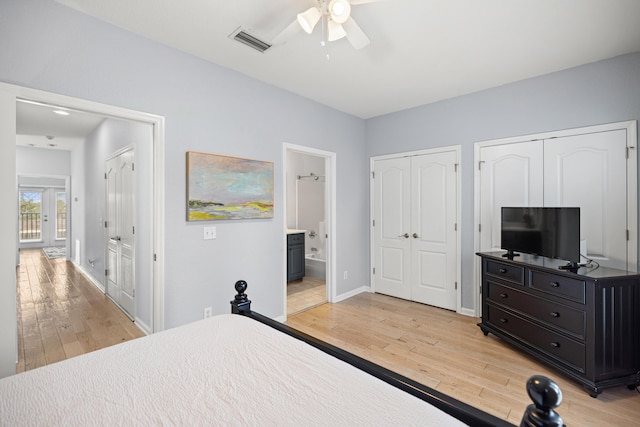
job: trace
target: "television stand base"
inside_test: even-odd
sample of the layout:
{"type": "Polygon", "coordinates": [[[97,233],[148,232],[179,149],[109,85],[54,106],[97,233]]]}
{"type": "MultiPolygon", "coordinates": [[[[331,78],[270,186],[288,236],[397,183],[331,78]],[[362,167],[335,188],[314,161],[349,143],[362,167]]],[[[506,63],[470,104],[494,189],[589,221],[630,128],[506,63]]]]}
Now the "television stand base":
{"type": "Polygon", "coordinates": [[[558,267],[561,270],[565,270],[570,271],[574,273],[578,272],[576,271],[582,266],[578,263],[576,263],[570,262],[565,265],[558,267]]]}
{"type": "Polygon", "coordinates": [[[517,253],[515,253],[511,250],[507,250],[507,253],[506,253],[501,256],[510,260],[513,260],[515,256],[516,257],[521,255],[517,253]]]}

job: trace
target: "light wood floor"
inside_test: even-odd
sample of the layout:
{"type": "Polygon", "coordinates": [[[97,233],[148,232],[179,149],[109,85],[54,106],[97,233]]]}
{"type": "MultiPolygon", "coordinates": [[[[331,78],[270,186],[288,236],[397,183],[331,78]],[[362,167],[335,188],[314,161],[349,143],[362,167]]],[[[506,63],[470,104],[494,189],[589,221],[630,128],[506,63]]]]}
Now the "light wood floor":
{"type": "Polygon", "coordinates": [[[19,358],[16,372],[22,372],[125,341],[140,337],[144,335],[127,316],[122,313],[113,302],[101,292],[69,262],[64,259],[48,259],[40,249],[21,250],[20,265],[17,270],[17,296],[18,346],[19,358]]]}
{"type": "Polygon", "coordinates": [[[525,382],[531,375],[542,374],[554,379],[562,389],[564,399],[558,411],[567,426],[640,426],[640,394],[623,386],[607,389],[596,399],[591,398],[580,385],[509,346],[491,334],[485,337],[477,325],[479,319],[457,314],[453,312],[378,294],[364,293],[335,304],[325,304],[290,317],[287,323],[293,327],[402,374],[519,426],[524,409],[530,402],[525,390],[525,382]]]}
{"type": "Polygon", "coordinates": [[[309,276],[306,276],[299,280],[293,281],[287,283],[287,317],[307,309],[326,303],[326,284],[324,280],[314,278],[309,276]]]}

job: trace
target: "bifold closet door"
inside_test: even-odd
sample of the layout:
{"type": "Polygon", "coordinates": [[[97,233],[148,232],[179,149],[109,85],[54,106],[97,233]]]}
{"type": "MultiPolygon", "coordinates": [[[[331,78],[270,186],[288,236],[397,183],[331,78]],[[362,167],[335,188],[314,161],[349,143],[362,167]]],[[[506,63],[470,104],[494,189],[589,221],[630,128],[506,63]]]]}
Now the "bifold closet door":
{"type": "Polygon", "coordinates": [[[452,151],[411,157],[411,210],[412,214],[411,249],[412,258],[411,263],[412,272],[411,289],[412,300],[456,311],[457,300],[456,296],[457,228],[457,186],[456,153],[452,151]]]}
{"type": "Polygon", "coordinates": [[[456,278],[457,272],[457,172],[456,167],[457,155],[455,150],[437,153],[379,160],[375,161],[374,194],[373,257],[374,269],[374,288],[377,292],[453,310],[457,308],[456,278]]]}
{"type": "Polygon", "coordinates": [[[374,291],[404,299],[411,299],[411,256],[410,252],[411,246],[410,232],[411,228],[411,161],[409,157],[402,157],[375,161],[374,194],[373,198],[374,208],[373,240],[374,284],[374,291]]]}
{"type": "Polygon", "coordinates": [[[555,138],[544,141],[544,162],[545,166],[544,191],[544,206],[580,207],[581,239],[586,240],[587,252],[584,256],[595,259],[600,265],[625,270],[629,269],[635,271],[635,265],[628,265],[627,248],[627,165],[626,132],[621,130],[555,138]]]}
{"type": "Polygon", "coordinates": [[[543,144],[538,141],[481,147],[479,164],[480,174],[480,252],[501,250],[501,207],[506,206],[542,206],[544,201],[543,157],[543,144]]]}
{"type": "Polygon", "coordinates": [[[634,218],[629,218],[629,203],[637,203],[628,190],[629,151],[636,157],[636,152],[627,148],[627,135],[624,129],[580,134],[526,142],[487,146],[480,149],[480,228],[479,235],[481,252],[500,250],[501,206],[514,206],[580,207],[581,238],[586,240],[588,254],[582,254],[604,266],[632,271],[636,270],[636,257],[631,252],[629,242],[636,242],[635,235],[628,240],[627,233],[634,218]]]}

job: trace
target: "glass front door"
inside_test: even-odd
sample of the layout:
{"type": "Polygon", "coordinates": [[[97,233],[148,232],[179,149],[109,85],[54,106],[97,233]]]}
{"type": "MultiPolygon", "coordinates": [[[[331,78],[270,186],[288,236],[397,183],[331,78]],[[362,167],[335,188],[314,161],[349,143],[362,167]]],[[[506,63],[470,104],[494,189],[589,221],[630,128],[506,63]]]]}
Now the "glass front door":
{"type": "Polygon", "coordinates": [[[65,189],[55,188],[27,188],[19,190],[19,238],[21,247],[36,247],[63,246],[67,235],[67,199],[65,189]]]}

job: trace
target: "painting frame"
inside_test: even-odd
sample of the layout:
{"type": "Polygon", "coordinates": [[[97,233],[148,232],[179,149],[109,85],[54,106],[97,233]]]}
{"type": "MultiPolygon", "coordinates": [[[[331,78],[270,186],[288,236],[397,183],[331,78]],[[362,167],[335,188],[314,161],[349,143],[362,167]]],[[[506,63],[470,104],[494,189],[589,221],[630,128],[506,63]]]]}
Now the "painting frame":
{"type": "Polygon", "coordinates": [[[195,151],[186,151],[186,218],[188,222],[230,220],[270,219],[274,217],[274,162],[266,161],[195,151]]]}

